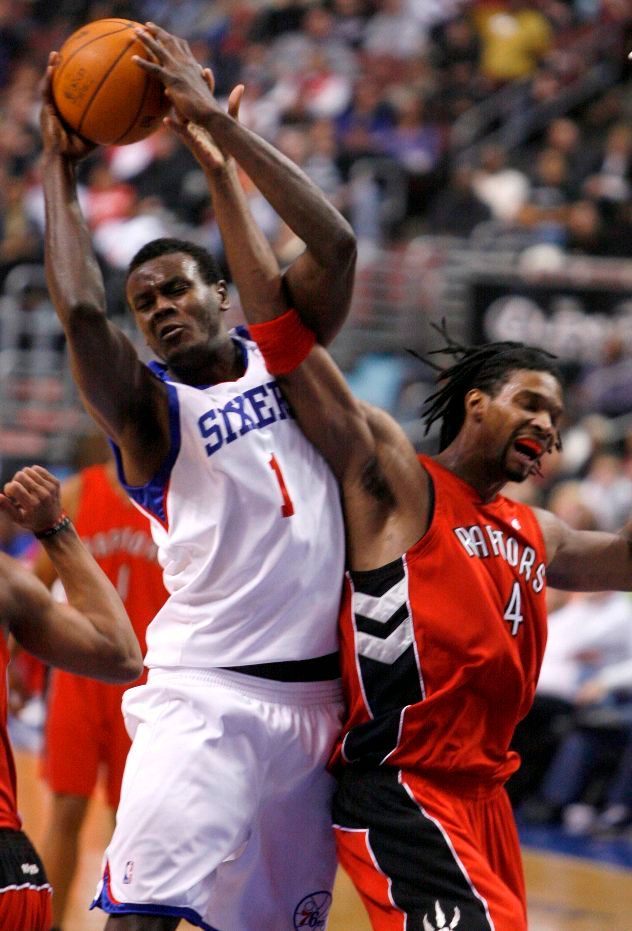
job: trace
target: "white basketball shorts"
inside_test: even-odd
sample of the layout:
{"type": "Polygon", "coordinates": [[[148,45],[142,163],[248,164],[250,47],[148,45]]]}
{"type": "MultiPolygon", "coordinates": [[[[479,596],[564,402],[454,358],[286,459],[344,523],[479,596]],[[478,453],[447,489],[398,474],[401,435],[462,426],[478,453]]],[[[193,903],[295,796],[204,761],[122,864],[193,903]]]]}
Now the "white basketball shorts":
{"type": "Polygon", "coordinates": [[[178,916],[208,931],[289,931],[326,927],[336,866],[331,811],[333,779],[324,767],[341,724],[343,708],[340,680],[304,683],[284,683],[222,670],[153,670],[146,684],[127,690],[122,703],[126,724],[133,741],[126,765],[114,834],[104,857],[104,873],[93,904],[112,914],[139,913],[178,916]]]}

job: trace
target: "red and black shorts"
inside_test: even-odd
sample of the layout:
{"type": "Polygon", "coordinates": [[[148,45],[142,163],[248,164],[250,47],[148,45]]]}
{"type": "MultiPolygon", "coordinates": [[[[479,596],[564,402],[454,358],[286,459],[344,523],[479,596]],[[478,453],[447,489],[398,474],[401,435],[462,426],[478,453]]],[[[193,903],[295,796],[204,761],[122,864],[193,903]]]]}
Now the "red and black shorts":
{"type": "Polygon", "coordinates": [[[43,865],[28,837],[21,831],[9,829],[0,829],[0,929],[15,931],[48,931],[52,923],[51,898],[52,889],[47,880],[43,865]]]}
{"type": "Polygon", "coordinates": [[[352,879],[366,906],[374,931],[422,931],[453,928],[471,931],[526,931],[526,904],[519,843],[509,800],[503,788],[469,794],[447,790],[409,772],[386,766],[376,769],[344,768],[335,794],[333,815],[339,862],[352,879]]]}

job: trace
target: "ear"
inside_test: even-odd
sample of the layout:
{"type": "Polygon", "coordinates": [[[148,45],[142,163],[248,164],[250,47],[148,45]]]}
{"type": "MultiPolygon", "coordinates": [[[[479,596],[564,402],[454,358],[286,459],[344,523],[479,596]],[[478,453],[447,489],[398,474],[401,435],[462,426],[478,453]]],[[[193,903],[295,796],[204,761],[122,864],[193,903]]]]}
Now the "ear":
{"type": "Polygon", "coordinates": [[[228,292],[228,287],[226,281],[221,278],[215,285],[220,302],[219,308],[221,312],[226,312],[230,307],[230,300],[228,292]]]}
{"type": "Polygon", "coordinates": [[[466,418],[470,417],[477,422],[481,421],[487,409],[490,400],[489,395],[477,388],[473,388],[468,391],[464,398],[465,414],[466,418]]]}

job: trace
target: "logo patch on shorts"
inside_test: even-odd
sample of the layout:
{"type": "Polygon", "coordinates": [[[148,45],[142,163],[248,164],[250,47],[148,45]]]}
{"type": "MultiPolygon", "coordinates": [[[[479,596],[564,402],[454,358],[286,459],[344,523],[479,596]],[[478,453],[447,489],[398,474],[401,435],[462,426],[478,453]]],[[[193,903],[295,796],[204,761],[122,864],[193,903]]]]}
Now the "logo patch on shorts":
{"type": "Polygon", "coordinates": [[[326,891],[319,891],[306,896],[298,905],[294,913],[294,927],[296,930],[305,928],[312,929],[324,928],[326,924],[327,916],[332,903],[332,897],[330,893],[326,891]]]}
{"type": "Polygon", "coordinates": [[[128,860],[126,864],[122,880],[124,884],[129,884],[132,882],[134,870],[134,860],[128,860]]]}
{"type": "Polygon", "coordinates": [[[40,871],[38,865],[33,863],[22,863],[21,866],[22,873],[33,876],[38,874],[40,871]]]}
{"type": "Polygon", "coordinates": [[[438,900],[435,903],[435,920],[436,924],[432,924],[426,913],[423,919],[423,927],[424,931],[454,931],[460,923],[460,911],[458,907],[454,907],[454,912],[450,923],[448,924],[448,918],[438,900]]]}

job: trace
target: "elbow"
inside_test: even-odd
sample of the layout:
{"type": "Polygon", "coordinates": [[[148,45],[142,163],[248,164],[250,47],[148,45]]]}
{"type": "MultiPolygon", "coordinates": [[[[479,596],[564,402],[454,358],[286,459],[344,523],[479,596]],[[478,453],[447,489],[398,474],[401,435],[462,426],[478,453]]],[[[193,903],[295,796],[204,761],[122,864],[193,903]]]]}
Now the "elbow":
{"type": "Polygon", "coordinates": [[[135,649],[129,650],[122,654],[118,654],[109,667],[109,677],[111,682],[120,684],[127,683],[134,681],[140,677],[143,671],[143,660],[138,644],[135,649]]]}
{"type": "Polygon", "coordinates": [[[357,260],[357,253],[358,249],[356,236],[351,226],[345,219],[341,217],[341,221],[337,236],[332,239],[333,250],[342,272],[353,275],[357,260]]]}

